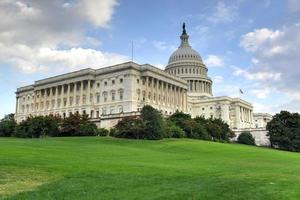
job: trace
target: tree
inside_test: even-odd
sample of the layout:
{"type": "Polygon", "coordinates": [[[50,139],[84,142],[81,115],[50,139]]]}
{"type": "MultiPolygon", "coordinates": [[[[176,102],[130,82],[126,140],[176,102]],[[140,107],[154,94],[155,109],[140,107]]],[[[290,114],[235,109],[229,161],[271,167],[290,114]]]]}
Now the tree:
{"type": "Polygon", "coordinates": [[[189,120],[191,120],[191,116],[188,114],[182,113],[184,112],[178,112],[178,111],[174,113],[169,117],[169,120],[173,122],[182,129],[186,128],[185,127],[184,121],[189,120]]]}
{"type": "Polygon", "coordinates": [[[8,114],[10,115],[6,115],[0,122],[0,138],[1,136],[4,137],[9,137],[14,134],[15,128],[17,124],[14,118],[14,114],[8,114]]]}
{"type": "Polygon", "coordinates": [[[144,131],[145,127],[145,125],[143,121],[138,117],[134,117],[130,116],[131,117],[125,117],[119,121],[115,127],[114,131],[112,136],[116,137],[125,138],[140,139],[144,139],[145,137],[144,131]]]}
{"type": "Polygon", "coordinates": [[[59,125],[57,121],[57,119],[52,116],[37,116],[35,117],[30,117],[26,119],[26,120],[22,122],[16,127],[15,136],[18,137],[27,137],[36,138],[48,136],[55,136],[59,134],[59,125]]]}
{"type": "Polygon", "coordinates": [[[83,123],[80,123],[79,125],[78,136],[94,136],[98,135],[98,129],[95,123],[87,121],[83,123]]]}
{"type": "Polygon", "coordinates": [[[207,123],[206,126],[208,133],[212,138],[214,140],[225,141],[229,141],[230,139],[231,138],[235,136],[232,130],[230,129],[228,124],[222,120],[220,119],[214,119],[210,118],[207,123]]]}
{"type": "Polygon", "coordinates": [[[77,113],[73,114],[70,115],[70,116],[63,119],[62,121],[61,128],[61,132],[60,136],[79,136],[83,133],[80,132],[80,126],[84,126],[82,125],[88,123],[88,116],[86,115],[81,115],[77,113]]]}
{"type": "Polygon", "coordinates": [[[249,132],[243,132],[238,136],[237,141],[238,143],[242,144],[251,145],[255,145],[255,140],[251,133],[249,132]]]}
{"type": "Polygon", "coordinates": [[[154,140],[161,139],[164,137],[164,128],[163,119],[159,111],[153,108],[152,106],[147,105],[143,107],[141,111],[141,118],[143,121],[145,125],[144,134],[145,132],[145,138],[148,139],[154,140]]]}
{"type": "Polygon", "coordinates": [[[175,138],[182,138],[186,136],[184,131],[173,122],[169,120],[166,120],[165,125],[164,132],[165,137],[170,138],[174,137],[175,138]]]}
{"type": "Polygon", "coordinates": [[[281,111],[280,113],[275,115],[271,121],[267,124],[268,135],[270,140],[271,146],[271,147],[285,150],[294,151],[300,151],[300,115],[297,113],[291,113],[287,111],[281,111]]]}
{"type": "Polygon", "coordinates": [[[200,139],[204,139],[205,140],[209,139],[205,126],[201,124],[196,122],[195,120],[191,119],[187,120],[184,120],[183,123],[184,130],[188,138],[200,139]]]}

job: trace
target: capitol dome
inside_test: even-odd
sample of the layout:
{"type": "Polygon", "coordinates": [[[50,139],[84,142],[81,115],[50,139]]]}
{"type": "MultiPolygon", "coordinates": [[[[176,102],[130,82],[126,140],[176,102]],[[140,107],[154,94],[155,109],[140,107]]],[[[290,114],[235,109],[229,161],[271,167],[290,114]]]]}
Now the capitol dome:
{"type": "Polygon", "coordinates": [[[186,32],[185,27],[185,25],[183,25],[183,31],[181,37],[180,35],[181,43],[177,50],[171,54],[170,58],[169,59],[168,65],[175,63],[182,62],[187,62],[185,61],[192,62],[197,62],[201,64],[203,64],[202,58],[201,58],[200,54],[196,51],[190,46],[188,41],[189,37],[186,32]]]}
{"type": "Polygon", "coordinates": [[[172,53],[169,59],[168,64],[165,69],[166,72],[172,75],[177,76],[187,81],[188,87],[188,96],[192,97],[192,99],[197,99],[205,97],[212,97],[212,81],[207,75],[208,70],[203,61],[199,53],[190,46],[188,41],[189,37],[187,33],[185,28],[185,24],[183,24],[183,29],[182,33],[180,37],[181,41],[180,45],[176,51],[172,53]]]}

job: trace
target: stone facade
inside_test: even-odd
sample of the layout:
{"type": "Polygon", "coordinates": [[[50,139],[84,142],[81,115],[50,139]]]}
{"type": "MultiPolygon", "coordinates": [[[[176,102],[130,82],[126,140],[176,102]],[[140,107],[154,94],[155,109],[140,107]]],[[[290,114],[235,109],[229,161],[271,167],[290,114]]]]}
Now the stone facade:
{"type": "MultiPolygon", "coordinates": [[[[101,117],[105,121],[121,118],[123,116],[137,114],[144,105],[149,104],[159,110],[164,114],[168,115],[173,113],[177,110],[184,112],[187,110],[187,85],[185,81],[175,76],[170,75],[161,70],[150,65],[141,65],[131,62],[99,69],[98,70],[86,69],[66,74],[37,81],[32,85],[17,89],[16,121],[20,122],[29,116],[46,115],[58,115],[66,117],[73,113],[87,114],[93,121],[100,121],[101,117]]],[[[115,123],[102,122],[99,126],[108,128],[115,123]]]]}
{"type": "Polygon", "coordinates": [[[254,113],[253,117],[254,119],[254,127],[257,128],[264,128],[268,125],[266,124],[272,120],[272,115],[271,115],[267,113],[254,113]]]}
{"type": "Polygon", "coordinates": [[[18,88],[16,94],[16,119],[18,123],[29,116],[46,115],[52,114],[66,117],[73,113],[87,114],[99,127],[111,128],[124,116],[139,115],[139,112],[144,105],[150,105],[157,109],[164,115],[170,115],[178,110],[189,114],[193,117],[200,116],[207,118],[219,118],[227,122],[232,129],[238,132],[244,129],[262,128],[266,126],[265,119],[271,119],[262,114],[253,115],[253,108],[252,104],[241,99],[228,97],[213,97],[212,90],[212,80],[208,76],[208,70],[199,53],[193,49],[189,44],[189,38],[184,25],[182,34],[180,37],[181,43],[177,50],[170,56],[168,64],[165,70],[161,70],[148,64],[140,65],[133,62],[129,62],[99,69],[86,69],[37,81],[32,85],[24,87],[18,88]]]}

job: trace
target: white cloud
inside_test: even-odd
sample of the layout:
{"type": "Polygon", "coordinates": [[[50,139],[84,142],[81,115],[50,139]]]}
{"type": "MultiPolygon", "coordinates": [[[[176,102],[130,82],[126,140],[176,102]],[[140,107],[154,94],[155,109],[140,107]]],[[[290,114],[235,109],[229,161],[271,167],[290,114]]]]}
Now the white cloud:
{"type": "Polygon", "coordinates": [[[264,88],[254,89],[250,90],[250,93],[254,95],[256,98],[260,99],[264,99],[268,98],[271,92],[271,89],[267,87],[262,87],[264,88]]]}
{"type": "Polygon", "coordinates": [[[101,43],[100,39],[87,36],[83,29],[83,24],[96,27],[107,27],[112,17],[115,8],[117,4],[117,0],[82,0],[65,2],[60,0],[43,1],[27,0],[14,1],[10,0],[0,1],[0,63],[7,63],[24,73],[46,72],[49,71],[65,69],[65,71],[87,67],[99,67],[125,61],[128,60],[126,56],[80,47],[81,46],[99,46],[101,43]],[[64,49],[58,48],[64,45],[64,49]]]}
{"type": "Polygon", "coordinates": [[[274,73],[266,71],[265,72],[261,71],[255,72],[251,72],[247,70],[242,69],[237,67],[234,67],[234,75],[238,76],[242,76],[247,79],[250,80],[267,81],[273,80],[275,81],[279,81],[281,77],[281,74],[279,73],[274,73]]]}
{"type": "Polygon", "coordinates": [[[277,31],[273,31],[266,28],[262,28],[264,29],[257,29],[252,32],[246,34],[241,37],[240,45],[247,51],[252,52],[257,51],[264,43],[268,41],[271,42],[283,34],[283,33],[278,30],[277,31]]]}
{"type": "Polygon", "coordinates": [[[234,74],[237,76],[241,76],[249,80],[257,81],[258,87],[251,92],[258,98],[264,98],[271,94],[267,88],[272,88],[272,92],[275,91],[283,96],[285,95],[289,100],[289,102],[273,107],[274,109],[284,109],[284,105],[287,108],[296,108],[295,102],[300,109],[299,98],[300,100],[300,83],[299,79],[300,75],[300,70],[299,66],[300,60],[299,54],[300,44],[300,26],[296,25],[289,25],[277,30],[272,30],[264,28],[255,30],[242,36],[240,45],[248,52],[251,52],[252,56],[252,66],[247,69],[234,68],[234,74]]]}
{"type": "Polygon", "coordinates": [[[116,0],[79,0],[78,6],[76,6],[76,7],[85,18],[94,25],[100,27],[107,26],[107,21],[108,23],[111,19],[114,9],[114,7],[118,4],[116,0]]]}
{"type": "Polygon", "coordinates": [[[206,59],[204,61],[205,64],[210,67],[220,67],[224,65],[223,59],[220,57],[216,55],[208,55],[206,59]]]}
{"type": "Polygon", "coordinates": [[[215,24],[220,23],[226,23],[231,22],[235,20],[237,16],[237,8],[236,6],[232,6],[226,5],[223,1],[219,1],[216,6],[214,10],[214,12],[212,16],[208,17],[208,21],[215,24]]]}
{"type": "Polygon", "coordinates": [[[172,45],[168,45],[166,42],[162,41],[158,41],[154,40],[156,41],[152,41],[153,46],[160,51],[169,50],[169,51],[173,51],[177,48],[176,47],[172,45]]]}

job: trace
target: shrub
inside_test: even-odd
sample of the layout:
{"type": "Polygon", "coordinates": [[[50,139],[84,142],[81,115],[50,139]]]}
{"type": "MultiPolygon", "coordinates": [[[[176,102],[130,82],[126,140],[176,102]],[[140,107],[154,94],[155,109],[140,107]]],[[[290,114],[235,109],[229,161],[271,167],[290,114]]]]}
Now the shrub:
{"type": "Polygon", "coordinates": [[[270,139],[271,147],[285,150],[294,151],[300,151],[300,115],[297,113],[291,113],[287,111],[281,111],[280,113],[275,115],[271,121],[267,124],[268,135],[270,139]]]}
{"type": "Polygon", "coordinates": [[[48,136],[55,136],[59,134],[59,126],[56,119],[51,116],[38,116],[34,117],[30,117],[25,120],[18,125],[17,124],[16,130],[14,135],[17,137],[27,137],[36,138],[48,136]]]}
{"type": "Polygon", "coordinates": [[[109,134],[109,130],[108,130],[104,128],[99,128],[97,134],[99,136],[108,136],[109,134]]]}
{"type": "Polygon", "coordinates": [[[92,122],[83,122],[85,123],[80,123],[79,128],[79,132],[78,130],[79,134],[77,135],[82,136],[94,136],[98,135],[98,129],[96,125],[92,122]]]}
{"type": "Polygon", "coordinates": [[[8,114],[10,115],[6,115],[0,122],[0,137],[9,137],[14,134],[14,133],[16,126],[16,122],[14,118],[14,114],[8,114]]]}
{"type": "Polygon", "coordinates": [[[70,116],[63,119],[62,121],[61,128],[61,132],[60,136],[80,136],[81,134],[80,130],[80,126],[82,126],[82,124],[88,123],[88,116],[86,115],[81,115],[77,113],[73,114],[70,115],[70,116]]]}
{"type": "Polygon", "coordinates": [[[238,137],[237,139],[238,143],[242,144],[251,145],[255,145],[255,140],[251,133],[249,132],[242,132],[238,137]]]}
{"type": "Polygon", "coordinates": [[[188,114],[186,114],[182,112],[176,112],[170,116],[169,119],[169,120],[173,122],[182,129],[184,130],[185,128],[185,124],[183,123],[187,120],[191,120],[191,116],[188,114]]]}
{"type": "Polygon", "coordinates": [[[173,137],[176,138],[181,138],[185,137],[185,132],[179,127],[174,123],[168,120],[166,120],[165,129],[164,128],[165,137],[169,138],[173,137]]]}
{"type": "Polygon", "coordinates": [[[231,141],[229,140],[235,136],[232,130],[230,129],[228,124],[222,120],[220,119],[212,119],[212,118],[207,121],[206,128],[208,132],[208,133],[212,139],[212,140],[219,141],[223,141],[221,140],[227,141],[231,141]]]}
{"type": "Polygon", "coordinates": [[[115,136],[117,131],[117,129],[115,128],[111,128],[109,131],[109,136],[115,136]]]}
{"type": "Polygon", "coordinates": [[[189,120],[185,120],[183,123],[184,126],[184,130],[188,138],[201,139],[208,140],[209,138],[205,126],[201,124],[196,122],[195,120],[191,119],[189,120]]]}
{"type": "Polygon", "coordinates": [[[163,119],[159,111],[148,105],[146,106],[144,106],[141,111],[141,117],[145,125],[144,131],[145,135],[145,139],[149,139],[153,140],[162,139],[164,135],[163,129],[164,129],[163,119]]]}
{"type": "Polygon", "coordinates": [[[116,130],[114,134],[115,137],[125,138],[140,139],[144,139],[145,137],[144,131],[145,127],[145,125],[143,121],[140,118],[136,117],[124,117],[123,119],[118,122],[116,126],[115,125],[116,130]]]}

